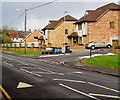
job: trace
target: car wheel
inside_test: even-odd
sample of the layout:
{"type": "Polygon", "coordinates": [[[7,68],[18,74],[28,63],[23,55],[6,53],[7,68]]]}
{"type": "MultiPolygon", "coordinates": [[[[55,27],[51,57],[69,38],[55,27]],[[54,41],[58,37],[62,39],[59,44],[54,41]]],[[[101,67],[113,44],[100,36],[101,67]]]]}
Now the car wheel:
{"type": "Polygon", "coordinates": [[[91,49],[95,49],[95,46],[91,46],[91,49]]]}
{"type": "Polygon", "coordinates": [[[111,48],[111,45],[107,45],[107,48],[111,48]]]}

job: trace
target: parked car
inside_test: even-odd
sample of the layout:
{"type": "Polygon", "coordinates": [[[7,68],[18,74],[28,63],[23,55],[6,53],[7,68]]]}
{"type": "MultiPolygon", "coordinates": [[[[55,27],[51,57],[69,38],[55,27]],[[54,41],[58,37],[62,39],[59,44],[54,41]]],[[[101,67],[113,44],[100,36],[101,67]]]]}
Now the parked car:
{"type": "Polygon", "coordinates": [[[100,48],[104,47],[111,48],[111,45],[108,43],[106,43],[102,41],[93,41],[88,43],[84,46],[87,48],[95,49],[96,48],[100,48]]]}

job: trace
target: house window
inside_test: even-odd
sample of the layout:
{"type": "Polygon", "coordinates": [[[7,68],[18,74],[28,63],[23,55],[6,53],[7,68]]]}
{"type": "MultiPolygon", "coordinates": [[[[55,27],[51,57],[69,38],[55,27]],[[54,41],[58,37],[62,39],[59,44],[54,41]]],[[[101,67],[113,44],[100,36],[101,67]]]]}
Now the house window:
{"type": "Polygon", "coordinates": [[[78,30],[82,30],[82,24],[78,24],[78,30]]]}
{"type": "Polygon", "coordinates": [[[110,28],[114,28],[114,22],[110,22],[110,28]]]}
{"type": "Polygon", "coordinates": [[[68,29],[65,29],[65,34],[68,34],[68,29]]]}
{"type": "Polygon", "coordinates": [[[38,39],[38,36],[34,36],[34,39],[38,39]]]}
{"type": "Polygon", "coordinates": [[[78,37],[78,44],[82,44],[82,37],[78,37]]]}

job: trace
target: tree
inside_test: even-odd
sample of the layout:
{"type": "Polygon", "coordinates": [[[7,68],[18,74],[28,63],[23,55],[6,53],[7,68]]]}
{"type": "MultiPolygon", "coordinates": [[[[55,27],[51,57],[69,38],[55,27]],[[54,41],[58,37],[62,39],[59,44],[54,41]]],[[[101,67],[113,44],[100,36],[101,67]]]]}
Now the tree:
{"type": "Polygon", "coordinates": [[[2,42],[5,43],[12,43],[12,41],[8,34],[8,30],[3,30],[2,35],[2,42]]]}
{"type": "Polygon", "coordinates": [[[0,42],[5,43],[12,43],[13,42],[9,36],[9,34],[7,33],[11,32],[15,32],[17,30],[15,28],[11,27],[11,28],[7,26],[3,26],[1,30],[0,28],[0,42]]]}
{"type": "Polygon", "coordinates": [[[1,30],[0,28],[0,34],[1,42],[4,43],[12,43],[12,42],[11,38],[10,38],[8,33],[11,32],[11,31],[8,26],[3,26],[1,30]]]}

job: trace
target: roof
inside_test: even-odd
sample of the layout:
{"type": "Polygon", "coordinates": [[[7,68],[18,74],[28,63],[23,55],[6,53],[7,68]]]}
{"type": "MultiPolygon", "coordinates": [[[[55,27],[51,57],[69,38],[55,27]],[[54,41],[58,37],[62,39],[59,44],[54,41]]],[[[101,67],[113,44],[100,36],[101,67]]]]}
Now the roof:
{"type": "Polygon", "coordinates": [[[12,38],[23,38],[22,34],[21,36],[19,32],[11,32],[9,33],[8,33],[11,39],[12,38]]]}
{"type": "Polygon", "coordinates": [[[102,13],[103,14],[109,10],[120,10],[120,5],[118,5],[114,3],[110,3],[110,4],[105,5],[96,9],[97,10],[86,10],[86,13],[88,14],[86,14],[75,23],[75,24],[83,22],[96,21],[97,21],[97,20],[101,15],[102,17],[102,13]]]}
{"type": "Polygon", "coordinates": [[[25,40],[26,39],[30,37],[31,35],[34,34],[35,31],[37,31],[42,35],[40,31],[38,30],[34,30],[34,32],[32,33],[32,32],[27,35],[26,38],[25,38],[20,42],[24,42],[25,40]]]}
{"type": "Polygon", "coordinates": [[[46,29],[54,29],[54,28],[59,22],[59,20],[54,21],[56,20],[53,21],[51,20],[49,21],[50,23],[45,27],[43,28],[46,29]]]}
{"type": "Polygon", "coordinates": [[[77,21],[77,19],[69,15],[65,15],[67,16],[61,18],[58,20],[50,20],[48,25],[42,29],[44,30],[49,29],[47,30],[52,30],[60,23],[64,21],[65,18],[65,21],[77,21]]]}
{"type": "Polygon", "coordinates": [[[78,37],[78,33],[76,32],[74,32],[69,35],[66,37],[78,37]]]}

